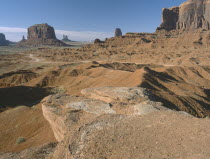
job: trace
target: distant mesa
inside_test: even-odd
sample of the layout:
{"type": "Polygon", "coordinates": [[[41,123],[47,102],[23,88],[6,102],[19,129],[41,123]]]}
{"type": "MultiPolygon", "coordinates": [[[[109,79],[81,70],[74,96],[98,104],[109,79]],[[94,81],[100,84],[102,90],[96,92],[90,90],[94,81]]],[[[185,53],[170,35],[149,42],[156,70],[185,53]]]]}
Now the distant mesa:
{"type": "Polygon", "coordinates": [[[6,39],[5,35],[2,33],[0,33],[0,46],[8,46],[9,45],[9,41],[7,40],[6,39]]]}
{"type": "Polygon", "coordinates": [[[122,32],[120,28],[116,28],[115,33],[115,37],[122,36],[122,32]]]}
{"type": "Polygon", "coordinates": [[[71,39],[70,41],[67,35],[63,35],[63,37],[62,41],[67,42],[71,42],[71,39]]]}
{"type": "Polygon", "coordinates": [[[162,30],[162,29],[170,31],[171,30],[187,30],[204,29],[209,30],[210,28],[210,0],[187,0],[189,1],[185,2],[178,7],[168,8],[164,8],[162,14],[162,24],[156,29],[158,30],[162,30]]]}
{"type": "Polygon", "coordinates": [[[66,44],[61,41],[57,39],[55,33],[54,28],[49,25],[45,23],[46,24],[37,24],[28,28],[28,38],[27,40],[23,40],[16,45],[19,46],[41,46],[45,45],[52,46],[66,46],[66,44]]]}
{"type": "Polygon", "coordinates": [[[28,28],[28,38],[29,40],[34,39],[56,39],[54,28],[50,26],[47,24],[37,24],[28,28]]]}

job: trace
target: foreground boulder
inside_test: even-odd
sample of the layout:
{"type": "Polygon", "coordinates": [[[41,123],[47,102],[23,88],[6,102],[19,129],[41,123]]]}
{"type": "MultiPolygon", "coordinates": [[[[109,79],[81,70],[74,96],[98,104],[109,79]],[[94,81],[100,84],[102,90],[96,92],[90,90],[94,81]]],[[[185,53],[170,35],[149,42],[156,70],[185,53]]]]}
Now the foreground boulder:
{"type": "Polygon", "coordinates": [[[54,132],[58,139],[59,143],[52,155],[51,153],[52,158],[76,158],[80,159],[99,158],[124,158],[128,159],[139,158],[144,159],[181,158],[192,159],[190,158],[202,159],[207,158],[210,154],[209,147],[210,141],[209,134],[210,128],[209,123],[209,119],[197,119],[185,113],[172,111],[151,100],[153,97],[152,93],[143,88],[136,87],[132,88],[124,87],[104,87],[102,88],[91,88],[85,89],[81,92],[85,97],[72,96],[66,95],[53,95],[46,98],[42,101],[43,112],[44,116],[49,122],[53,128],[54,132]]]}
{"type": "Polygon", "coordinates": [[[74,129],[79,127],[81,123],[82,124],[83,124],[89,120],[91,120],[94,118],[103,114],[111,114],[115,113],[115,111],[111,109],[109,104],[99,100],[94,100],[82,97],[71,96],[65,95],[61,95],[57,95],[49,96],[42,101],[42,104],[43,114],[50,124],[54,132],[55,137],[59,142],[62,141],[65,137],[65,135],[74,129]]]}
{"type": "Polygon", "coordinates": [[[84,96],[73,96],[61,94],[53,95],[45,98],[42,102],[43,114],[53,129],[56,138],[59,142],[56,147],[52,146],[44,146],[35,150],[24,151],[20,153],[4,154],[3,158],[11,159],[20,157],[28,158],[32,155],[41,158],[55,159],[60,158],[77,159],[104,158],[108,158],[112,159],[116,158],[137,159],[155,159],[170,158],[179,159],[181,158],[190,159],[194,158],[199,159],[206,159],[210,154],[210,143],[209,132],[210,130],[209,119],[198,119],[191,116],[186,113],[173,111],[163,107],[161,103],[152,101],[153,97],[152,93],[144,88],[136,87],[105,87],[101,88],[88,88],[81,91],[84,96]]]}
{"type": "Polygon", "coordinates": [[[44,45],[57,46],[65,46],[66,44],[56,38],[55,32],[53,27],[52,27],[47,24],[37,24],[28,28],[28,39],[24,41],[19,42],[17,45],[18,46],[40,46],[44,45]]]}
{"type": "Polygon", "coordinates": [[[178,7],[171,8],[167,9],[168,8],[163,9],[162,17],[163,21],[159,28],[158,29],[172,30],[176,29],[181,30],[191,30],[200,29],[198,28],[209,30],[210,28],[210,24],[209,26],[210,20],[210,0],[187,0],[189,1],[185,2],[178,7]]]}
{"type": "Polygon", "coordinates": [[[197,119],[185,113],[172,111],[164,107],[159,103],[150,100],[154,97],[147,89],[136,87],[132,88],[122,87],[105,87],[101,88],[89,88],[81,91],[85,97],[81,97],[65,95],[53,95],[45,98],[42,103],[44,117],[48,120],[52,127],[56,137],[60,143],[52,154],[53,158],[126,158],[163,158],[166,156],[170,158],[204,158],[209,155],[208,146],[210,140],[207,133],[210,129],[210,126],[207,126],[209,120],[205,120],[197,119]],[[203,135],[198,139],[202,130],[203,135]]]}
{"type": "Polygon", "coordinates": [[[0,33],[0,46],[5,46],[9,45],[9,41],[7,41],[5,35],[2,33],[0,33]]]}
{"type": "Polygon", "coordinates": [[[86,97],[81,97],[65,95],[59,94],[46,97],[42,102],[43,115],[47,119],[51,126],[54,132],[55,137],[59,142],[65,139],[66,135],[67,134],[72,131],[84,124],[95,119],[100,116],[106,114],[114,114],[137,115],[141,115],[168,109],[162,107],[160,103],[153,102],[148,99],[149,93],[145,89],[141,88],[114,87],[104,87],[100,88],[86,89],[81,92],[86,97]]]}

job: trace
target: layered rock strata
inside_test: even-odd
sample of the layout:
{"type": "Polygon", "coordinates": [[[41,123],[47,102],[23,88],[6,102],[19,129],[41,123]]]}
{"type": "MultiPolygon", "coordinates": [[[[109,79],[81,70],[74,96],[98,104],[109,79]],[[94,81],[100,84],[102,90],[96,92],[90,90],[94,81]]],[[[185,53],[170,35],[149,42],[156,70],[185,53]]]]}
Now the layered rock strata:
{"type": "Polygon", "coordinates": [[[162,29],[169,30],[187,30],[204,29],[209,30],[210,28],[209,24],[210,22],[210,0],[187,0],[189,1],[185,2],[178,7],[168,8],[170,9],[165,8],[163,9],[162,16],[162,23],[158,29],[158,30],[162,29]]]}

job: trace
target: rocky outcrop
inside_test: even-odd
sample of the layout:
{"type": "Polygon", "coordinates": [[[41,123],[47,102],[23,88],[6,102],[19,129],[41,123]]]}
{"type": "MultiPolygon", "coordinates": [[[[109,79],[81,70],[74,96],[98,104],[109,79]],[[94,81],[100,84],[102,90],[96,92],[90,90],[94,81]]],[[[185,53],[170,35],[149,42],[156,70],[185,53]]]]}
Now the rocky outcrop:
{"type": "Polygon", "coordinates": [[[53,27],[52,27],[47,24],[37,24],[28,28],[28,39],[26,41],[22,41],[17,44],[17,46],[40,46],[44,45],[57,46],[65,46],[66,44],[56,38],[55,32],[53,27]]]}
{"type": "Polygon", "coordinates": [[[31,157],[55,159],[60,158],[76,158],[80,159],[99,158],[125,158],[129,159],[138,158],[146,159],[151,158],[151,159],[164,158],[184,158],[188,159],[195,158],[197,159],[208,158],[209,154],[209,146],[210,140],[208,135],[210,130],[209,119],[198,119],[191,116],[186,113],[173,111],[163,107],[161,103],[152,101],[154,98],[152,93],[144,88],[136,87],[103,87],[101,88],[89,88],[82,90],[83,96],[73,96],[62,94],[51,95],[45,98],[42,102],[43,115],[50,124],[54,132],[56,138],[59,142],[57,145],[52,143],[36,149],[31,149],[18,153],[9,153],[1,155],[3,159],[24,158],[29,158],[31,157]]]}
{"type": "Polygon", "coordinates": [[[103,114],[111,114],[115,113],[115,111],[111,109],[109,104],[99,100],[95,100],[82,97],[71,96],[65,95],[55,95],[45,98],[42,102],[42,104],[43,114],[50,124],[54,132],[55,137],[59,142],[63,140],[68,132],[70,132],[75,129],[83,123],[84,123],[93,119],[103,114]]]}
{"type": "Polygon", "coordinates": [[[94,88],[84,89],[81,93],[86,97],[81,97],[65,95],[59,94],[46,97],[42,102],[43,115],[47,119],[51,126],[54,132],[55,137],[59,142],[65,139],[66,134],[79,126],[100,116],[104,114],[118,114],[137,115],[146,114],[157,111],[162,110],[167,110],[166,108],[162,107],[160,103],[153,102],[148,99],[149,96],[151,96],[149,92],[142,88],[113,87],[103,87],[101,88],[94,88]],[[126,106],[121,105],[122,101],[126,106]]]}
{"type": "MultiPolygon", "coordinates": [[[[82,94],[86,97],[71,96],[69,95],[59,94],[50,96],[45,98],[42,102],[43,115],[47,120],[50,124],[53,130],[54,134],[56,138],[60,143],[54,155],[54,158],[60,158],[72,156],[68,149],[69,139],[74,136],[75,132],[83,127],[83,126],[93,122],[94,124],[87,128],[84,133],[84,140],[88,134],[86,133],[91,133],[96,130],[98,130],[110,124],[114,124],[116,122],[111,122],[111,118],[116,119],[121,119],[127,116],[123,115],[133,116],[137,115],[144,115],[156,112],[163,111],[170,111],[166,108],[162,107],[160,103],[153,102],[149,100],[150,93],[142,88],[113,87],[104,87],[100,88],[94,88],[86,89],[82,90],[82,94]],[[106,121],[101,121],[97,119],[102,116],[108,116],[112,117],[106,121]],[[60,152],[66,149],[66,153],[60,152]],[[62,155],[66,155],[65,157],[62,155]]],[[[76,145],[77,150],[81,145],[76,145]]],[[[70,151],[75,151],[72,146],[70,151]]],[[[73,159],[75,156],[73,154],[73,159]]]]}
{"type": "Polygon", "coordinates": [[[178,21],[179,17],[179,7],[174,7],[172,8],[164,8],[162,11],[162,23],[159,28],[156,29],[159,30],[164,29],[167,30],[172,30],[176,29],[176,25],[178,21]]]}
{"type": "Polygon", "coordinates": [[[104,42],[99,39],[95,39],[94,42],[94,44],[98,44],[104,42]]]}
{"type": "Polygon", "coordinates": [[[198,28],[209,30],[210,28],[210,24],[209,26],[210,20],[210,0],[188,0],[188,1],[180,5],[179,7],[175,7],[168,9],[167,8],[163,9],[162,17],[163,21],[161,25],[156,29],[158,30],[162,29],[169,30],[175,30],[173,29],[182,30],[191,30],[200,29],[198,28]]]}
{"type": "Polygon", "coordinates": [[[122,32],[120,28],[116,28],[115,33],[115,37],[122,36],[122,32]]]}
{"type": "Polygon", "coordinates": [[[5,35],[2,33],[0,33],[0,46],[5,46],[9,45],[9,41],[7,41],[5,35]]]}
{"type": "Polygon", "coordinates": [[[78,158],[82,159],[89,158],[140,158],[144,159],[149,158],[153,159],[166,157],[171,158],[207,158],[210,152],[208,146],[210,140],[209,135],[205,135],[210,131],[209,120],[203,120],[197,119],[185,113],[172,111],[162,106],[161,103],[151,101],[153,97],[152,93],[144,88],[136,87],[105,87],[101,88],[88,88],[81,91],[84,97],[64,95],[60,94],[50,96],[44,99],[42,103],[43,113],[45,117],[49,122],[59,143],[54,152],[50,154],[50,158],[78,158]]]}
{"type": "Polygon", "coordinates": [[[81,91],[81,93],[87,97],[94,99],[96,99],[104,101],[110,103],[116,100],[120,101],[127,100],[132,100],[140,98],[145,98],[149,96],[151,94],[146,89],[142,88],[138,87],[140,88],[119,87],[102,87],[98,88],[88,88],[81,91]]]}
{"type": "Polygon", "coordinates": [[[25,36],[23,36],[21,41],[19,42],[25,42],[26,41],[25,36]]]}
{"type": "Polygon", "coordinates": [[[63,35],[63,37],[62,41],[67,42],[71,42],[71,39],[70,41],[67,35],[63,35]]]}
{"type": "Polygon", "coordinates": [[[26,40],[24,35],[22,38],[22,41],[25,41],[26,40]]]}
{"type": "Polygon", "coordinates": [[[187,30],[192,29],[196,29],[200,28],[209,30],[210,28],[209,24],[210,20],[210,0],[190,0],[180,5],[179,20],[177,24],[177,29],[185,29],[187,30]]]}

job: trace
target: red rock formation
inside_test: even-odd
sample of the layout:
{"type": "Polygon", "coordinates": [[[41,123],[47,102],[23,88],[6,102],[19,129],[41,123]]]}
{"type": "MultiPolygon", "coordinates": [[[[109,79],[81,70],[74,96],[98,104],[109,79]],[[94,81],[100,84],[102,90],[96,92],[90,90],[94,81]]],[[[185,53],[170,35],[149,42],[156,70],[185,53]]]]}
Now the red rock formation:
{"type": "Polygon", "coordinates": [[[163,9],[162,18],[163,16],[163,21],[161,25],[157,29],[157,30],[164,29],[169,31],[170,30],[176,30],[174,29],[181,30],[191,30],[200,29],[198,28],[209,30],[210,28],[209,24],[210,22],[210,0],[188,0],[188,1],[180,5],[179,7],[175,7],[167,9],[168,8],[163,9]]]}
{"type": "Polygon", "coordinates": [[[179,17],[179,7],[174,7],[172,8],[164,8],[162,12],[162,23],[158,29],[159,31],[160,29],[171,30],[176,29],[176,25],[178,21],[179,17]]]}
{"type": "Polygon", "coordinates": [[[209,27],[210,17],[210,3],[209,5],[210,0],[190,0],[180,5],[179,20],[177,24],[177,29],[188,29],[186,30],[202,28],[203,29],[210,29],[209,27]]]}
{"type": "Polygon", "coordinates": [[[29,29],[28,27],[28,39],[26,41],[22,41],[17,44],[19,46],[40,46],[44,45],[57,46],[65,46],[66,44],[56,38],[55,32],[53,27],[52,27],[47,24],[37,24],[33,26],[32,25],[29,29]]]}

